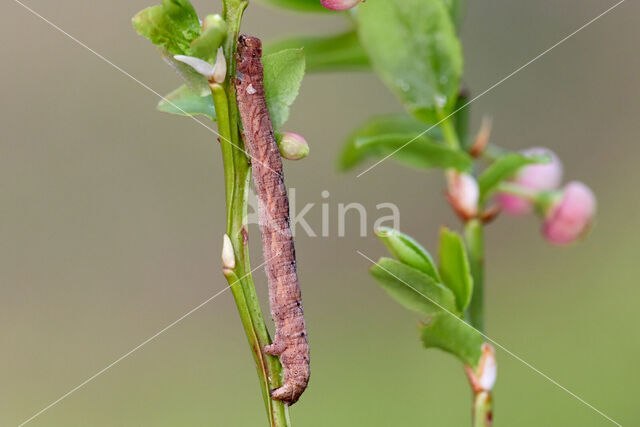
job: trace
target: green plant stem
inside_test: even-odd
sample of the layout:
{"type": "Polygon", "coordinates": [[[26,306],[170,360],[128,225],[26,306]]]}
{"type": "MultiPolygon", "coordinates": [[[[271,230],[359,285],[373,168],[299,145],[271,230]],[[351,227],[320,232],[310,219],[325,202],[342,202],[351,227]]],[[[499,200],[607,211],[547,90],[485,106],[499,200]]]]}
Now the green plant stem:
{"type": "MultiPolygon", "coordinates": [[[[484,334],[484,223],[478,218],[465,222],[464,233],[468,250],[470,266],[474,284],[473,293],[470,304],[465,314],[465,321],[484,334]]],[[[474,394],[472,414],[472,427],[490,427],[492,422],[492,392],[482,391],[474,394]]],[[[449,147],[456,149],[461,148],[459,139],[452,121],[446,119],[440,124],[445,141],[449,147]]]]}
{"type": "Polygon", "coordinates": [[[536,202],[540,193],[529,189],[513,183],[504,181],[497,186],[496,191],[501,193],[505,193],[517,196],[530,201],[536,202]]]}
{"type": "Polygon", "coordinates": [[[490,427],[492,424],[492,396],[491,392],[486,391],[482,391],[474,395],[473,412],[473,427],[490,427]]]}
{"type": "Polygon", "coordinates": [[[460,148],[460,142],[455,128],[454,123],[451,119],[445,117],[441,117],[442,122],[440,123],[440,127],[443,133],[444,138],[447,145],[451,148],[456,149],[460,148]]]}
{"type": "Polygon", "coordinates": [[[247,202],[251,177],[251,170],[249,160],[244,150],[234,85],[231,80],[235,74],[235,59],[236,43],[243,14],[248,4],[248,0],[223,0],[223,16],[228,25],[228,32],[224,47],[228,75],[224,85],[211,85],[212,94],[216,110],[224,168],[227,209],[227,233],[232,243],[236,259],[236,267],[232,270],[225,270],[225,275],[230,285],[247,338],[251,348],[269,421],[270,427],[289,427],[290,423],[287,405],[271,398],[270,391],[281,386],[282,378],[282,367],[278,358],[265,353],[264,348],[272,342],[265,323],[252,278],[248,245],[247,214],[247,202]]]}
{"type": "Polygon", "coordinates": [[[225,186],[227,213],[227,218],[231,217],[231,211],[233,196],[233,190],[231,186],[234,178],[233,155],[234,147],[227,141],[232,139],[229,118],[229,109],[228,100],[223,86],[219,84],[211,84],[210,86],[214,103],[220,136],[219,140],[223,157],[225,186]]]}
{"type": "Polygon", "coordinates": [[[466,223],[464,232],[469,254],[469,259],[473,281],[473,294],[466,316],[470,324],[480,331],[484,333],[484,226],[481,220],[477,219],[472,219],[466,223]]]}
{"type": "MultiPolygon", "coordinates": [[[[467,245],[472,276],[474,285],[472,299],[465,315],[466,320],[474,327],[484,334],[484,225],[480,219],[472,219],[466,223],[464,232],[467,245]]],[[[481,391],[474,394],[473,408],[472,413],[472,423],[473,427],[486,427],[491,426],[492,416],[492,396],[490,391],[481,391]]]]}

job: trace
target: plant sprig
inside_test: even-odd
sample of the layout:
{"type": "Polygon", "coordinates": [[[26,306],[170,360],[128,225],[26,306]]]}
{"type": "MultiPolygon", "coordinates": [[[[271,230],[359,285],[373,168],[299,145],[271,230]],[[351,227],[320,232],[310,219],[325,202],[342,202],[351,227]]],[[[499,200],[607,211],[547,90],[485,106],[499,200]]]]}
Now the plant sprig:
{"type": "MultiPolygon", "coordinates": [[[[272,427],[290,427],[287,404],[272,398],[271,392],[282,385],[282,367],[279,358],[271,355],[265,350],[272,342],[263,317],[252,278],[247,241],[248,237],[246,212],[251,174],[251,165],[244,145],[234,84],[236,43],[244,11],[248,5],[248,0],[222,0],[222,15],[209,15],[200,21],[189,0],[162,0],[161,4],[143,10],[133,18],[133,24],[137,31],[158,47],[163,58],[177,73],[184,83],[158,103],[158,110],[168,113],[191,116],[200,115],[217,122],[224,169],[227,211],[227,223],[223,249],[223,273],[229,283],[254,358],[269,422],[272,427]]],[[[288,118],[290,107],[297,95],[305,70],[305,59],[301,49],[282,49],[264,58],[264,71],[265,95],[270,115],[276,128],[281,128],[288,118]]],[[[309,151],[305,141],[285,134],[279,135],[283,157],[301,159],[309,151]]]]}
{"type": "MultiPolygon", "coordinates": [[[[458,33],[462,21],[464,0],[371,0],[361,3],[357,0],[320,0],[328,8],[341,11],[350,26],[345,33],[335,35],[297,36],[275,42],[274,47],[305,47],[312,58],[311,72],[373,70],[403,104],[406,113],[374,117],[356,128],[347,139],[339,156],[338,165],[341,170],[350,170],[372,159],[390,159],[419,170],[438,168],[445,172],[448,184],[447,199],[465,226],[462,235],[443,227],[441,232],[438,267],[428,252],[415,240],[397,230],[385,229],[377,230],[378,235],[394,258],[381,258],[371,269],[371,273],[385,291],[400,304],[421,315],[420,330],[424,347],[435,347],[454,355],[463,363],[474,394],[473,422],[475,426],[489,426],[492,421],[492,389],[497,369],[493,349],[484,340],[484,297],[485,271],[484,228],[503,210],[514,213],[538,212],[543,218],[543,235],[553,244],[566,244],[576,240],[588,229],[595,211],[595,197],[585,185],[574,182],[559,190],[561,168],[553,153],[538,149],[517,153],[500,148],[490,143],[490,122],[486,120],[475,138],[469,137],[469,92],[461,86],[463,71],[463,55],[458,33]]],[[[315,2],[297,2],[293,0],[260,0],[265,3],[291,10],[300,10],[300,5],[315,2]]],[[[306,11],[321,11],[313,7],[301,7],[306,11]]]]}

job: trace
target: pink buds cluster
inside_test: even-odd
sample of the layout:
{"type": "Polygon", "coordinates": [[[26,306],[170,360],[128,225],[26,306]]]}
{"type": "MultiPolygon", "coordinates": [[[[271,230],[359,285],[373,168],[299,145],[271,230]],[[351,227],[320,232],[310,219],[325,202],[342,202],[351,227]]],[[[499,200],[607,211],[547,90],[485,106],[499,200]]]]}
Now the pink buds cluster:
{"type": "Polygon", "coordinates": [[[547,241],[556,245],[567,245],[579,239],[588,231],[596,213],[596,200],[594,194],[585,184],[576,181],[570,182],[563,188],[559,189],[562,180],[563,172],[562,164],[556,155],[548,149],[536,147],[523,151],[527,155],[547,155],[552,160],[545,164],[532,165],[522,168],[510,183],[522,190],[523,194],[505,193],[499,193],[497,199],[501,207],[505,212],[517,215],[529,213],[536,206],[543,219],[542,233],[547,241]]]}
{"type": "MultiPolygon", "coordinates": [[[[549,191],[557,189],[562,182],[563,174],[563,167],[558,157],[551,151],[545,148],[539,147],[536,147],[521,151],[524,156],[547,156],[551,159],[548,163],[531,165],[521,169],[511,182],[528,190],[537,192],[542,191],[549,191]]],[[[511,194],[502,193],[498,195],[498,199],[503,211],[516,215],[530,213],[533,208],[531,201],[511,194]]]]}
{"type": "Polygon", "coordinates": [[[350,9],[354,7],[359,3],[366,0],[321,0],[321,4],[327,9],[341,11],[350,9]]]}

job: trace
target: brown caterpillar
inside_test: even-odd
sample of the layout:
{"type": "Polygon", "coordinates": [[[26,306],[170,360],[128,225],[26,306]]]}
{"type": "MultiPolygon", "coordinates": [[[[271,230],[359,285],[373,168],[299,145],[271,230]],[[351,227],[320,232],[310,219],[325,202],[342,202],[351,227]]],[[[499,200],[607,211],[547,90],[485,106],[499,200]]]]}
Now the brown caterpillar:
{"type": "Polygon", "coordinates": [[[262,51],[261,40],[242,34],[239,38],[236,60],[237,66],[235,83],[238,106],[244,130],[244,139],[253,160],[253,178],[259,202],[259,221],[263,242],[266,275],[269,283],[270,307],[276,330],[273,343],[263,350],[268,354],[279,356],[284,369],[283,386],[270,392],[273,398],[284,401],[290,405],[296,402],[307,387],[310,374],[309,349],[300,291],[296,270],[295,248],[290,227],[289,204],[283,174],[283,167],[265,97],[263,80],[262,51]]]}

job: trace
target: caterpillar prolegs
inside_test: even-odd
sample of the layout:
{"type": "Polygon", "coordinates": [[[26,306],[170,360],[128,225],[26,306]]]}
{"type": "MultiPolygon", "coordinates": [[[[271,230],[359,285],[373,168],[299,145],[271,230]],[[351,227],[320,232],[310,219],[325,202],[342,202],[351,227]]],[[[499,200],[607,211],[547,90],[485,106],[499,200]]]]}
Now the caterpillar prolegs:
{"type": "Polygon", "coordinates": [[[262,236],[266,275],[268,279],[271,313],[276,328],[273,344],[265,347],[265,353],[279,356],[284,370],[283,386],[271,391],[272,398],[291,404],[295,403],[307,387],[310,374],[308,341],[296,268],[295,248],[290,227],[289,204],[283,174],[283,167],[266,101],[263,81],[262,50],[261,42],[258,38],[241,35],[238,41],[236,61],[237,65],[235,83],[238,106],[244,131],[244,140],[252,160],[253,178],[259,204],[259,223],[262,236]]]}

